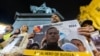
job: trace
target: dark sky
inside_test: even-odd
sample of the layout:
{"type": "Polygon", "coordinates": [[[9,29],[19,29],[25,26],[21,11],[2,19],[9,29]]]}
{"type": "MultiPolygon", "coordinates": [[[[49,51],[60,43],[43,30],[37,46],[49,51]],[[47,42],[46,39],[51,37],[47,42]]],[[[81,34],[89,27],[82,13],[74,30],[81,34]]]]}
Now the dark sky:
{"type": "Polygon", "coordinates": [[[39,6],[44,2],[46,2],[47,6],[54,8],[56,8],[56,10],[60,12],[65,18],[65,20],[68,20],[76,18],[77,14],[78,16],[79,11],[79,7],[83,5],[88,5],[89,4],[91,0],[0,0],[0,22],[8,23],[12,24],[14,21],[14,16],[16,11],[22,13],[31,13],[30,8],[29,9],[30,5],[34,5],[39,6]]]}

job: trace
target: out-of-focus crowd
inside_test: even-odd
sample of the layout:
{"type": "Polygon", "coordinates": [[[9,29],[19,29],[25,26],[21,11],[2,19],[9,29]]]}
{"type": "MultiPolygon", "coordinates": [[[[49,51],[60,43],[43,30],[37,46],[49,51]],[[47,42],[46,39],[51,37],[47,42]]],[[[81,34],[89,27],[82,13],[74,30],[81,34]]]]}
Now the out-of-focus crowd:
{"type": "MultiPolygon", "coordinates": [[[[0,48],[2,49],[6,47],[6,46],[17,38],[17,36],[24,36],[22,42],[21,40],[19,45],[18,43],[18,47],[20,47],[20,49],[15,48],[15,50],[10,51],[12,52],[16,50],[17,50],[18,53],[22,53],[20,51],[24,49],[40,50],[45,50],[60,51],[74,51],[85,52],[86,50],[86,49],[81,41],[77,39],[72,39],[70,43],[66,43],[61,46],[59,46],[60,42],[58,41],[60,36],[59,35],[59,30],[57,28],[53,27],[48,28],[46,32],[45,36],[42,40],[41,45],[38,44],[38,42],[35,42],[34,39],[36,35],[36,31],[35,33],[34,28],[30,30],[34,31],[32,33],[28,33],[28,29],[29,29],[27,25],[22,25],[19,29],[13,30],[13,26],[11,25],[7,25],[5,31],[5,33],[4,34],[0,34],[0,48]]],[[[77,29],[79,34],[82,35],[84,35],[85,36],[87,41],[88,41],[89,45],[90,46],[92,51],[93,51],[94,55],[95,56],[100,56],[100,52],[92,45],[91,46],[91,42],[92,44],[91,33],[97,30],[92,26],[93,22],[90,20],[85,20],[84,22],[80,23],[81,27],[77,29]]],[[[51,22],[54,23],[61,22],[60,18],[56,13],[52,15],[51,18],[51,22]]]]}

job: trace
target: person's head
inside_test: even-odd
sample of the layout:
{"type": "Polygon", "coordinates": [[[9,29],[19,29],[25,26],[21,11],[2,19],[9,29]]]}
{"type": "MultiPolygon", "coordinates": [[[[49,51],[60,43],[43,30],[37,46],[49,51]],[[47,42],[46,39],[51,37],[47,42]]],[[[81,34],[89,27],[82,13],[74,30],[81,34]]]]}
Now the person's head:
{"type": "Polygon", "coordinates": [[[12,32],[13,30],[13,26],[11,25],[7,25],[5,29],[5,32],[12,32]]]}
{"type": "Polygon", "coordinates": [[[85,49],[84,45],[81,40],[77,39],[72,39],[71,42],[72,43],[78,47],[80,49],[78,50],[82,52],[86,51],[86,47],[85,49]]]}
{"type": "Polygon", "coordinates": [[[93,27],[93,22],[90,20],[85,20],[85,22],[84,20],[82,24],[81,22],[81,27],[87,27],[93,31],[96,29],[93,27]]]}
{"type": "Polygon", "coordinates": [[[52,14],[51,18],[51,22],[54,23],[60,22],[61,21],[59,16],[55,13],[53,14],[52,14]]]}
{"type": "Polygon", "coordinates": [[[51,27],[47,29],[46,36],[47,43],[54,43],[58,42],[59,38],[59,30],[58,32],[57,28],[53,27],[51,27]]]}
{"type": "Polygon", "coordinates": [[[38,43],[32,43],[34,44],[30,45],[28,49],[34,49],[35,50],[40,49],[40,47],[38,43]]]}
{"type": "Polygon", "coordinates": [[[20,29],[21,32],[28,32],[28,26],[26,25],[22,25],[20,29]]]}

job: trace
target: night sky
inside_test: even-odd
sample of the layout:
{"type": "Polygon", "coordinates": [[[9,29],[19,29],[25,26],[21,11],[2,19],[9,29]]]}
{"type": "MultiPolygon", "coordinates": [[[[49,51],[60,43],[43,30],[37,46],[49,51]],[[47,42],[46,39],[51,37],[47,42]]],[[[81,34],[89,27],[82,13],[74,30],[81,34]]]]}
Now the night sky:
{"type": "Polygon", "coordinates": [[[12,24],[14,23],[14,16],[16,11],[20,13],[32,13],[30,10],[30,5],[34,5],[39,6],[44,2],[46,2],[47,6],[53,8],[54,8],[58,11],[64,16],[65,20],[68,20],[75,19],[79,13],[79,7],[83,5],[87,5],[92,1],[90,0],[0,0],[0,22],[2,22],[12,24]]]}

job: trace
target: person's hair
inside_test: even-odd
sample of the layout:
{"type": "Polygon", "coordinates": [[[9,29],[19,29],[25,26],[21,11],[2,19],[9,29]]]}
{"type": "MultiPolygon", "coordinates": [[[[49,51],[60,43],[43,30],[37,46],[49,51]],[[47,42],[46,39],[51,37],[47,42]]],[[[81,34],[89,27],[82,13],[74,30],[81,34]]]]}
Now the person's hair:
{"type": "Polygon", "coordinates": [[[72,39],[71,42],[74,40],[76,40],[80,41],[81,44],[83,44],[81,40],[77,39],[72,39]]]}
{"type": "Polygon", "coordinates": [[[59,13],[57,12],[52,13],[56,15],[61,19],[58,20],[63,21],[64,17],[59,13]]]}
{"type": "Polygon", "coordinates": [[[53,15],[57,15],[60,19],[61,21],[61,17],[56,13],[51,14],[53,15]]]}
{"type": "Polygon", "coordinates": [[[46,32],[46,35],[50,29],[55,29],[59,32],[56,27],[49,27],[46,32]]]}
{"type": "Polygon", "coordinates": [[[86,24],[91,25],[93,25],[93,21],[91,20],[85,20],[81,23],[81,27],[82,27],[86,24]]]}

